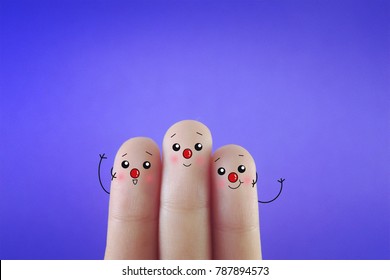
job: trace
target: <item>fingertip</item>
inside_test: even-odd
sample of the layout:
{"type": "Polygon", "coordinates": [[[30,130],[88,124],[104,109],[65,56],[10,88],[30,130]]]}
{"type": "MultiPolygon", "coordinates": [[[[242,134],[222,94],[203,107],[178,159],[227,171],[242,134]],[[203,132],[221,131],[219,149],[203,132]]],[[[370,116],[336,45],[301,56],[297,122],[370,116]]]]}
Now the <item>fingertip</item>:
{"type": "Polygon", "coordinates": [[[161,163],[160,152],[157,144],[151,138],[143,137],[136,137],[126,140],[120,147],[115,158],[113,170],[117,175],[117,179],[116,183],[124,183],[130,186],[138,184],[138,181],[146,183],[151,180],[141,180],[150,176],[152,174],[159,176],[161,169],[161,163]]]}
{"type": "Polygon", "coordinates": [[[176,123],[170,127],[164,135],[163,144],[163,156],[164,168],[167,170],[173,167],[183,167],[182,171],[191,166],[200,167],[208,167],[210,157],[212,148],[212,136],[208,127],[199,121],[191,120],[184,120],[176,123]]]}
{"type": "Polygon", "coordinates": [[[247,149],[239,145],[233,144],[229,144],[219,148],[214,152],[213,157],[218,156],[225,154],[233,154],[242,155],[249,160],[253,161],[254,164],[254,160],[252,156],[247,149]]]}
{"type": "Polygon", "coordinates": [[[171,143],[170,142],[170,139],[174,139],[178,134],[184,134],[182,133],[186,134],[179,137],[187,139],[192,137],[194,133],[200,136],[204,136],[202,138],[207,144],[211,146],[212,142],[211,132],[210,131],[208,127],[204,124],[198,121],[192,120],[182,120],[172,125],[167,131],[164,136],[163,145],[167,142],[171,143]]]}
{"type": "Polygon", "coordinates": [[[125,141],[120,147],[116,155],[116,159],[123,156],[123,154],[129,151],[129,150],[132,151],[140,149],[147,151],[153,155],[160,156],[160,152],[158,146],[154,140],[150,138],[146,137],[134,137],[125,141]]]}
{"type": "Polygon", "coordinates": [[[244,148],[238,145],[231,144],[218,148],[211,157],[211,171],[214,185],[221,186],[224,181],[226,189],[242,189],[249,186],[253,187],[252,182],[256,181],[256,167],[255,162],[251,154],[244,148]]]}

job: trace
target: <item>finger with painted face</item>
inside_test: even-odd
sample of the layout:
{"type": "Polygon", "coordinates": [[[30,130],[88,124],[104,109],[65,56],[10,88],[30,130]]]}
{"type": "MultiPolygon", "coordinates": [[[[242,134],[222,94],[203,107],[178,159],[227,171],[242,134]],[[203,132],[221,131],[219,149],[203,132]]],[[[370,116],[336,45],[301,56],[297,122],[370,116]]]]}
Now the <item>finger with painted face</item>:
{"type": "Polygon", "coordinates": [[[163,139],[163,167],[160,214],[160,259],[211,259],[211,238],[209,222],[209,171],[212,142],[211,134],[208,128],[198,121],[185,120],[177,123],[168,129],[163,139]]]}
{"type": "Polygon", "coordinates": [[[107,239],[107,243],[105,255],[105,259],[158,259],[158,223],[159,203],[161,176],[161,161],[158,147],[154,141],[148,138],[138,137],[126,141],[120,148],[115,158],[112,174],[107,239]]]}
{"type": "Polygon", "coordinates": [[[212,157],[211,164],[212,189],[211,194],[212,198],[213,242],[213,253],[215,259],[261,259],[261,252],[260,235],[258,213],[258,206],[256,182],[256,168],[255,163],[251,155],[242,147],[235,145],[228,145],[220,148],[216,151],[212,157]]]}

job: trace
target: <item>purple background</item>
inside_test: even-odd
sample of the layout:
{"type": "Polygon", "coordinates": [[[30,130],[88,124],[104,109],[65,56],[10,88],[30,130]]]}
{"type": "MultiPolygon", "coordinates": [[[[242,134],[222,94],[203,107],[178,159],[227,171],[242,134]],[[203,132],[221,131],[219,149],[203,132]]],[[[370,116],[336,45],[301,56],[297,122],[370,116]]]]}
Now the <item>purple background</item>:
{"type": "Polygon", "coordinates": [[[150,136],[161,146],[162,138],[169,126],[182,119],[195,119],[207,124],[213,133],[214,149],[226,144],[237,143],[247,148],[254,156],[260,173],[259,196],[264,200],[272,198],[278,190],[277,178],[286,177],[284,193],[274,203],[260,206],[263,255],[265,259],[390,259],[390,150],[390,68],[389,1],[260,1],[134,1],[128,2],[92,1],[6,1],[1,1],[0,34],[1,51],[0,108],[0,259],[102,259],[104,254],[109,196],[100,189],[97,174],[99,153],[106,153],[109,158],[103,164],[104,183],[109,184],[109,171],[116,151],[126,139],[136,136],[150,136]]]}

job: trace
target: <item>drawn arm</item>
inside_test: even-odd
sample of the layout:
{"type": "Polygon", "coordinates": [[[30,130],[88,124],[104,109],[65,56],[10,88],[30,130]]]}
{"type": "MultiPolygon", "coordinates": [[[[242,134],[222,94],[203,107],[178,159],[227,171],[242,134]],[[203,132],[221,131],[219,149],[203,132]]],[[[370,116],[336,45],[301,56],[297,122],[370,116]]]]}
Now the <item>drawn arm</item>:
{"type": "MultiPolygon", "coordinates": [[[[99,154],[100,158],[99,164],[98,167],[98,176],[99,182],[103,190],[108,194],[110,194],[110,192],[109,192],[105,189],[101,180],[100,172],[101,164],[103,159],[107,159],[107,158],[104,153],[103,154],[99,154]]],[[[111,173],[112,179],[115,178],[115,174],[116,173],[112,174],[112,170],[111,168],[111,173]]]]}
{"type": "MultiPolygon", "coordinates": [[[[269,203],[275,201],[280,195],[283,189],[283,182],[286,180],[282,178],[278,179],[280,180],[276,180],[280,183],[280,186],[281,184],[279,192],[272,200],[266,201],[262,201],[258,200],[259,203],[269,203]]],[[[252,186],[253,188],[255,184],[256,184],[258,180],[258,175],[256,171],[256,180],[252,182],[252,186]]]]}

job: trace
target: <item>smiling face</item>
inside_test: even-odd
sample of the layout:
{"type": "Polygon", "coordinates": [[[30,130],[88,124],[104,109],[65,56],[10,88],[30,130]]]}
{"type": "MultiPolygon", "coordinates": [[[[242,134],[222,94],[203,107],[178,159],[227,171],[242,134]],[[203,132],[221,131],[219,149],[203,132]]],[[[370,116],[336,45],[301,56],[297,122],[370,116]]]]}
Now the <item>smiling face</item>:
{"type": "Polygon", "coordinates": [[[167,132],[164,138],[164,161],[171,166],[183,169],[189,169],[207,166],[209,162],[208,157],[211,151],[211,135],[209,129],[201,123],[194,121],[182,121],[172,126],[167,132]]]}
{"type": "Polygon", "coordinates": [[[229,188],[234,190],[239,188],[246,187],[253,187],[256,182],[256,169],[254,161],[251,155],[243,148],[239,146],[235,145],[228,145],[217,150],[213,156],[212,162],[213,166],[213,175],[214,181],[219,188],[229,188]]]}
{"type": "Polygon", "coordinates": [[[159,157],[159,153],[155,144],[142,138],[133,138],[122,145],[117,154],[113,170],[113,180],[117,180],[118,183],[127,185],[133,187],[142,185],[142,183],[151,183],[156,180],[156,168],[160,169],[159,157]]]}

